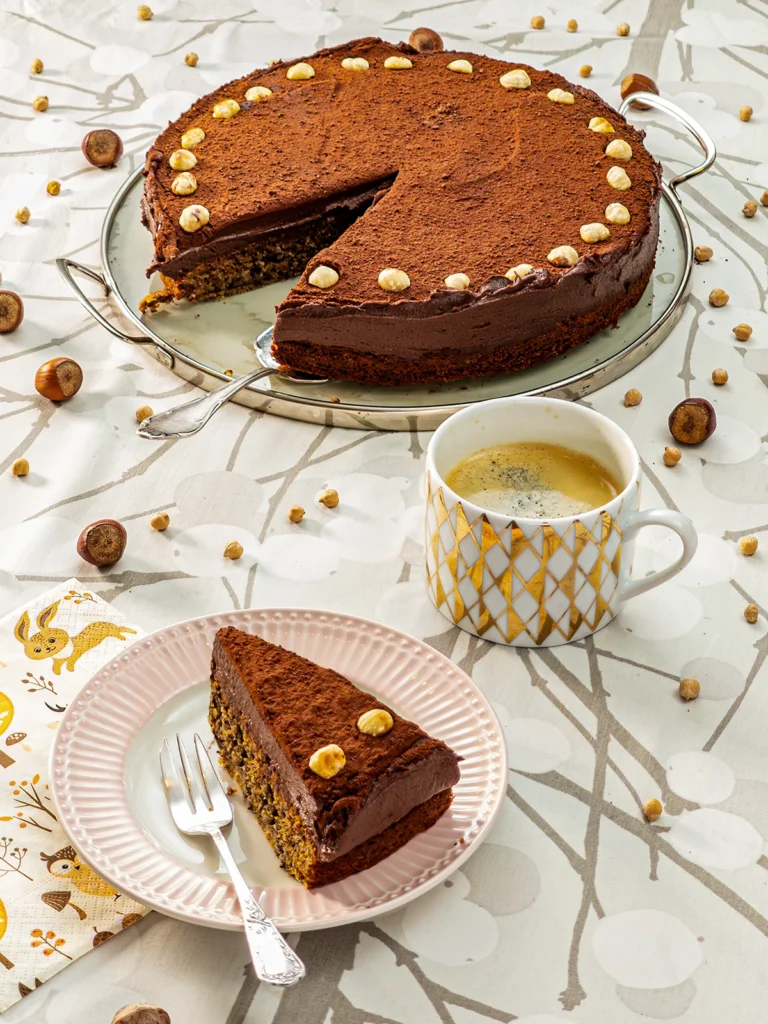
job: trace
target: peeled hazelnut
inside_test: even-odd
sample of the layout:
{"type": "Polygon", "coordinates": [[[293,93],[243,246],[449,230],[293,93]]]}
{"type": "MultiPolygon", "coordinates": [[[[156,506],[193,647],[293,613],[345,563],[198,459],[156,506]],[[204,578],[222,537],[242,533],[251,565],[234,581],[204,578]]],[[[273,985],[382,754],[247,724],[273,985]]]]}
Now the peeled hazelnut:
{"type": "Polygon", "coordinates": [[[593,131],[599,133],[612,133],[615,131],[613,127],[607,119],[600,117],[592,117],[588,125],[588,128],[593,131]]]}
{"type": "Polygon", "coordinates": [[[120,159],[123,153],[123,143],[119,136],[113,131],[109,129],[98,129],[88,133],[84,138],[81,144],[81,149],[86,159],[93,166],[104,169],[114,167],[120,159]]]}
{"type": "Polygon", "coordinates": [[[705,398],[689,398],[680,402],[669,415],[668,426],[671,434],[678,442],[687,445],[698,445],[711,436],[716,428],[716,416],[714,408],[705,398]]]}
{"type": "Polygon", "coordinates": [[[746,324],[742,323],[733,328],[733,333],[738,340],[744,342],[749,340],[753,331],[752,327],[746,324]]]}
{"type": "Polygon", "coordinates": [[[755,554],[758,548],[758,539],[753,536],[745,536],[740,539],[739,546],[742,554],[746,556],[751,556],[755,554]]]}
{"type": "Polygon", "coordinates": [[[205,131],[199,127],[195,127],[190,129],[181,136],[181,145],[182,149],[188,150],[201,143],[206,138],[205,131]]]}
{"type": "Polygon", "coordinates": [[[257,85],[248,89],[245,94],[245,100],[251,102],[259,102],[273,95],[272,90],[265,86],[257,85]]]}
{"type": "Polygon", "coordinates": [[[729,378],[727,371],[723,368],[717,368],[713,370],[711,375],[713,383],[720,386],[726,384],[729,378]]]}
{"type": "Polygon", "coordinates": [[[296,523],[301,522],[305,515],[305,509],[299,505],[293,505],[289,510],[288,517],[291,522],[296,523]]]}
{"type": "Polygon", "coordinates": [[[470,279],[465,273],[456,273],[449,275],[444,279],[444,285],[450,289],[459,290],[466,290],[470,284],[470,279]]]}
{"type": "Polygon", "coordinates": [[[718,288],[711,290],[708,300],[711,306],[718,307],[722,307],[729,301],[729,295],[723,289],[718,288]]]}
{"type": "Polygon", "coordinates": [[[747,622],[754,625],[757,621],[759,616],[759,610],[755,604],[749,603],[744,610],[744,616],[747,622]]]}
{"type": "Polygon", "coordinates": [[[166,530],[170,524],[170,515],[166,512],[161,512],[152,516],[150,520],[150,526],[155,530],[161,532],[166,530]]]}
{"type": "Polygon", "coordinates": [[[564,245],[555,248],[550,251],[547,256],[547,260],[555,266],[562,267],[569,267],[574,266],[577,262],[579,257],[577,252],[572,246],[564,245]]]}
{"type": "Polygon", "coordinates": [[[42,60],[38,58],[35,58],[30,65],[30,69],[31,73],[36,74],[40,74],[44,69],[44,65],[42,60]]]}
{"type": "Polygon", "coordinates": [[[300,62],[290,67],[289,67],[286,73],[286,77],[290,80],[307,80],[313,78],[315,74],[314,68],[306,62],[300,62]]]}
{"type": "Polygon", "coordinates": [[[171,1024],[170,1016],[165,1010],[153,1004],[142,1003],[126,1005],[116,1012],[111,1024],[171,1024]]]}
{"type": "Polygon", "coordinates": [[[38,393],[52,401],[61,402],[68,400],[78,392],[83,382],[83,375],[82,370],[78,363],[67,357],[59,357],[50,360],[38,368],[35,376],[34,385],[38,393]]]}
{"type": "Polygon", "coordinates": [[[539,30],[543,29],[545,26],[545,18],[540,15],[530,18],[530,25],[532,29],[539,30]]]}
{"type": "Polygon", "coordinates": [[[321,493],[317,498],[318,502],[328,508],[334,508],[338,506],[339,502],[339,496],[337,491],[332,488],[328,488],[321,493]]]}
{"type": "Polygon", "coordinates": [[[384,290],[392,292],[398,292],[407,289],[411,284],[410,279],[404,271],[394,268],[385,268],[378,274],[378,284],[384,290]]]}
{"type": "Polygon", "coordinates": [[[694,256],[697,262],[700,263],[709,261],[713,255],[713,249],[707,246],[696,246],[694,250],[694,256]]]}
{"type": "Polygon", "coordinates": [[[146,5],[140,5],[137,9],[137,15],[140,20],[147,21],[153,19],[153,13],[150,7],[146,5]]]}
{"type": "Polygon", "coordinates": [[[368,70],[370,66],[369,62],[364,58],[360,57],[354,58],[348,57],[341,60],[341,65],[345,70],[362,71],[368,70]]]}
{"type": "Polygon", "coordinates": [[[409,69],[413,67],[413,63],[409,58],[402,56],[395,56],[393,55],[386,58],[384,62],[384,68],[391,70],[409,69]]]}
{"type": "Polygon", "coordinates": [[[591,75],[593,68],[590,64],[584,64],[579,67],[579,75],[583,78],[587,78],[591,75]]]}
{"type": "Polygon", "coordinates": [[[244,551],[243,545],[237,541],[229,541],[225,547],[223,554],[224,559],[237,560],[243,555],[244,551]]]}
{"type": "Polygon", "coordinates": [[[29,208],[25,206],[17,210],[15,214],[15,218],[19,223],[26,224],[30,220],[31,214],[29,208]]]}
{"type": "Polygon", "coordinates": [[[12,333],[22,323],[24,316],[24,308],[22,300],[18,294],[9,290],[0,290],[0,334],[12,333]]]}
{"type": "Polygon", "coordinates": [[[313,269],[308,278],[308,283],[313,286],[324,289],[334,286],[339,280],[339,274],[335,269],[329,266],[321,264],[313,269]]]}
{"type": "Polygon", "coordinates": [[[742,212],[745,217],[750,218],[754,217],[756,213],[758,208],[758,203],[754,200],[747,200],[742,208],[742,212]]]}
{"type": "Polygon", "coordinates": [[[700,690],[700,684],[698,680],[693,678],[682,678],[679,684],[679,695],[683,700],[688,701],[695,699],[699,696],[700,690]]]}
{"type": "Polygon", "coordinates": [[[11,468],[12,475],[19,477],[24,477],[28,475],[30,468],[28,460],[25,458],[19,458],[14,461],[11,468]]]}
{"type": "Polygon", "coordinates": [[[411,32],[408,42],[411,47],[420,52],[427,52],[444,50],[443,41],[440,35],[436,32],[428,28],[420,27],[411,32]]]}
{"type": "Polygon", "coordinates": [[[632,407],[640,405],[643,397],[641,392],[636,388],[632,388],[625,393],[624,400],[624,407],[632,407]]]}
{"type": "Polygon", "coordinates": [[[345,767],[346,759],[343,751],[337,744],[330,744],[316,750],[309,759],[309,768],[317,775],[325,779],[330,779],[345,767]]]}
{"type": "Polygon", "coordinates": [[[572,33],[576,32],[578,29],[578,23],[576,19],[570,18],[566,25],[567,32],[572,33]]]}
{"type": "Polygon", "coordinates": [[[617,203],[612,203],[607,206],[604,214],[606,219],[611,223],[621,225],[628,223],[631,219],[629,210],[623,204],[617,203]]]}
{"type": "Polygon", "coordinates": [[[760,198],[760,204],[764,206],[768,207],[768,189],[765,189],[760,198]]]}
{"type": "Polygon", "coordinates": [[[506,89],[524,89],[531,87],[531,79],[525,70],[521,68],[516,68],[502,75],[499,80],[500,84],[506,89]]]}
{"type": "Polygon", "coordinates": [[[611,141],[605,149],[605,154],[613,159],[630,160],[633,154],[631,147],[625,140],[616,139],[611,141]]]}
{"type": "Polygon", "coordinates": [[[394,722],[391,714],[387,710],[378,708],[367,711],[360,716],[357,722],[357,727],[360,732],[367,735],[376,736],[386,735],[393,728],[394,722]]]}
{"type": "Polygon", "coordinates": [[[191,172],[183,172],[175,177],[170,188],[175,195],[191,195],[197,190],[198,186],[197,180],[191,172]]]}
{"type": "Polygon", "coordinates": [[[90,564],[98,566],[110,566],[116,563],[123,555],[127,542],[127,534],[123,525],[115,520],[105,519],[94,522],[86,527],[81,533],[77,543],[77,550],[80,557],[90,564]]]}
{"type": "Polygon", "coordinates": [[[142,422],[153,415],[153,409],[147,405],[142,405],[135,410],[135,418],[138,423],[142,422]]]}
{"type": "Polygon", "coordinates": [[[584,242],[591,243],[607,240],[610,236],[610,232],[608,228],[601,223],[584,224],[580,228],[580,236],[584,242]]]}
{"type": "Polygon", "coordinates": [[[465,59],[457,59],[452,61],[447,65],[447,69],[453,72],[467,74],[471,74],[473,71],[473,67],[471,63],[465,59]]]}
{"type": "MultiPolygon", "coordinates": [[[[646,75],[633,73],[623,77],[620,87],[620,94],[622,99],[636,92],[648,92],[657,95],[659,91],[654,81],[646,75]]],[[[638,109],[649,109],[648,104],[638,101],[633,101],[632,106],[638,109]]]]}
{"type": "Polygon", "coordinates": [[[644,802],[642,809],[645,817],[649,822],[654,822],[660,817],[663,812],[663,808],[662,805],[658,799],[653,798],[644,802]]]}
{"type": "Polygon", "coordinates": [[[212,115],[215,119],[229,119],[236,115],[240,110],[240,106],[235,99],[226,99],[214,105],[212,115]]]}
{"type": "Polygon", "coordinates": [[[194,67],[197,65],[199,58],[197,53],[191,51],[186,54],[184,58],[184,62],[187,66],[194,67]]]}
{"type": "Polygon", "coordinates": [[[47,183],[46,189],[47,193],[53,196],[59,196],[61,189],[61,183],[55,180],[53,180],[47,183]]]}
{"type": "Polygon", "coordinates": [[[664,464],[668,467],[672,467],[678,464],[681,459],[681,453],[679,448],[666,446],[664,450],[663,459],[664,464]]]}
{"type": "Polygon", "coordinates": [[[630,27],[628,23],[623,22],[618,24],[616,28],[616,32],[617,36],[624,37],[628,36],[630,33],[630,27]]]}
{"type": "Polygon", "coordinates": [[[606,176],[606,180],[611,187],[618,190],[628,190],[631,186],[631,180],[624,169],[618,166],[614,166],[608,169],[606,176]]]}
{"type": "Polygon", "coordinates": [[[575,101],[573,94],[560,88],[556,88],[547,92],[547,97],[550,101],[561,104],[569,105],[573,105],[575,101]]]}
{"type": "Polygon", "coordinates": [[[740,120],[744,122],[748,122],[751,118],[753,114],[753,107],[747,105],[740,108],[739,112],[739,116],[740,120]]]}
{"type": "Polygon", "coordinates": [[[521,264],[509,269],[504,276],[512,281],[525,276],[533,271],[533,266],[529,264],[521,264]]]}
{"type": "Polygon", "coordinates": [[[179,217],[179,225],[186,233],[192,233],[206,226],[210,220],[210,215],[208,210],[203,206],[197,204],[184,208],[179,217]]]}
{"type": "Polygon", "coordinates": [[[33,101],[32,105],[35,110],[39,112],[43,112],[47,110],[49,106],[49,102],[48,97],[44,96],[37,96],[33,101]]]}

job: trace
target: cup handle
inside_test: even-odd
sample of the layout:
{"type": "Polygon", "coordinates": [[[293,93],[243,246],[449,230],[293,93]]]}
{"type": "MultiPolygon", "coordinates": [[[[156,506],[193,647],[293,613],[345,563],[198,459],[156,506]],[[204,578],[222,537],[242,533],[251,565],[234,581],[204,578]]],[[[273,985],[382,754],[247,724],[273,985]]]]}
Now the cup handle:
{"type": "Polygon", "coordinates": [[[623,601],[629,600],[669,580],[681,571],[692,559],[697,549],[698,537],[692,522],[679,512],[667,509],[649,509],[636,512],[632,514],[628,525],[623,532],[623,544],[632,541],[638,532],[646,526],[666,526],[679,536],[683,544],[683,550],[679,558],[667,567],[641,579],[627,579],[622,586],[619,598],[623,601]]]}

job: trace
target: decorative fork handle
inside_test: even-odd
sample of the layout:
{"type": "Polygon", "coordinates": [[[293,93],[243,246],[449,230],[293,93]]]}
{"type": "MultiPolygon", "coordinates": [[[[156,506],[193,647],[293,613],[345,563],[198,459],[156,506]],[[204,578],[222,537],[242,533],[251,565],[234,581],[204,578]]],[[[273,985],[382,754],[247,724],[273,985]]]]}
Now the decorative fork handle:
{"type": "Polygon", "coordinates": [[[213,840],[230,875],[239,901],[252,961],[257,976],[260,980],[277,986],[288,987],[302,979],[306,973],[306,967],[259,905],[243,877],[220,828],[206,830],[213,840]]]}

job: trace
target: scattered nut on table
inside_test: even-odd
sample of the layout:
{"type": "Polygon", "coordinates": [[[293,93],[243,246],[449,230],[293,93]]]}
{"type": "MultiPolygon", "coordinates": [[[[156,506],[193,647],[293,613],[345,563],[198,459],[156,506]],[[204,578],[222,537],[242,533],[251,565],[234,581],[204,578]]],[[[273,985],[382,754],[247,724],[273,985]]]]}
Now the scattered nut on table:
{"type": "Polygon", "coordinates": [[[710,305],[717,307],[721,307],[728,303],[730,297],[727,292],[720,288],[715,288],[710,291],[708,299],[710,305]]]}
{"type": "Polygon", "coordinates": [[[22,224],[26,224],[30,220],[31,214],[29,208],[25,206],[17,210],[15,214],[15,218],[18,222],[22,224]]]}
{"type": "Polygon", "coordinates": [[[17,329],[22,322],[24,317],[24,307],[21,297],[16,293],[10,290],[0,290],[0,334],[4,334],[11,333],[17,329]]]}
{"type": "Polygon", "coordinates": [[[301,522],[305,515],[305,509],[299,505],[293,505],[289,510],[288,517],[291,522],[296,523],[301,522]]]}
{"type": "Polygon", "coordinates": [[[752,219],[755,215],[758,208],[758,203],[754,200],[749,199],[745,202],[741,213],[746,217],[752,219]]]}
{"type": "Polygon", "coordinates": [[[759,611],[756,605],[751,603],[744,608],[744,617],[748,623],[753,624],[757,622],[759,615],[759,611]]]}
{"type": "Polygon", "coordinates": [[[536,30],[542,30],[545,26],[545,19],[542,15],[533,16],[530,20],[530,27],[536,30]]]}
{"type": "Polygon", "coordinates": [[[625,407],[631,407],[638,406],[642,401],[643,397],[641,392],[636,388],[632,388],[627,391],[624,396],[624,403],[625,407]]]}
{"type": "Polygon", "coordinates": [[[32,105],[34,109],[38,112],[44,112],[48,109],[49,105],[49,101],[47,96],[37,96],[33,101],[32,105]]]}
{"type": "Polygon", "coordinates": [[[712,371],[711,377],[714,384],[720,386],[724,385],[728,382],[729,376],[727,371],[723,368],[717,368],[712,371]]]}
{"type": "Polygon", "coordinates": [[[57,357],[46,362],[39,367],[35,376],[34,385],[39,394],[52,401],[63,402],[73,397],[79,390],[83,381],[82,369],[76,361],[68,357],[57,357]]]}
{"type": "Polygon", "coordinates": [[[243,555],[244,551],[243,545],[237,541],[230,541],[225,547],[223,554],[223,557],[232,560],[237,560],[243,555]]]}
{"type": "Polygon", "coordinates": [[[624,37],[628,36],[630,33],[630,28],[629,23],[623,22],[618,24],[616,28],[616,32],[617,36],[624,37]]]}
{"type": "Polygon", "coordinates": [[[588,64],[584,64],[579,67],[579,73],[580,77],[585,78],[589,78],[593,70],[593,66],[588,64]]]}
{"type": "Polygon", "coordinates": [[[184,62],[187,66],[194,67],[197,65],[199,58],[197,53],[191,51],[186,54],[184,58],[184,62]]]}
{"type": "Polygon", "coordinates": [[[412,30],[408,41],[410,46],[420,52],[440,51],[444,49],[442,37],[436,31],[423,27],[412,30]]]}
{"type": "Polygon", "coordinates": [[[749,340],[752,334],[753,330],[751,326],[744,323],[740,323],[731,330],[737,339],[738,340],[743,342],[749,340]]]}
{"type": "Polygon", "coordinates": [[[758,539],[754,536],[750,535],[740,538],[739,542],[739,546],[742,554],[749,557],[755,554],[758,548],[758,539]]]}
{"type": "Polygon", "coordinates": [[[768,189],[765,189],[760,198],[760,204],[768,208],[768,189]]]}
{"type": "Polygon", "coordinates": [[[30,468],[28,460],[25,458],[18,458],[13,462],[11,467],[12,475],[19,477],[24,477],[28,475],[30,468]]]}
{"type": "Polygon", "coordinates": [[[61,189],[61,184],[56,180],[52,180],[47,183],[46,190],[49,195],[56,196],[60,195],[61,189]]]}
{"type": "Polygon", "coordinates": [[[740,108],[739,112],[739,116],[740,120],[744,122],[748,122],[751,118],[753,114],[753,109],[750,105],[745,105],[740,108]]]}
{"type": "Polygon", "coordinates": [[[578,23],[576,19],[570,18],[567,23],[566,28],[567,32],[572,33],[576,32],[578,29],[578,23]]]}
{"type": "Polygon", "coordinates": [[[165,531],[170,524],[170,515],[166,512],[159,512],[152,516],[150,520],[150,526],[155,530],[159,532],[165,531]]]}
{"type": "Polygon", "coordinates": [[[671,434],[678,442],[687,445],[697,445],[709,438],[714,432],[717,424],[715,409],[707,399],[691,397],[682,401],[671,411],[668,420],[668,426],[671,434]]]}
{"type": "Polygon", "coordinates": [[[385,709],[376,708],[365,712],[358,718],[357,727],[360,732],[367,735],[376,736],[386,735],[393,728],[394,722],[391,714],[385,709]]]}
{"type": "Polygon", "coordinates": [[[681,459],[681,452],[679,448],[672,446],[666,446],[663,455],[663,461],[666,466],[672,467],[678,464],[681,459]]]}
{"type": "Polygon", "coordinates": [[[707,246],[696,246],[694,250],[694,257],[699,264],[711,260],[713,253],[712,248],[707,246]]]}
{"type": "Polygon", "coordinates": [[[148,5],[139,5],[137,9],[137,16],[139,20],[147,21],[152,20],[153,16],[153,12],[148,5]]]}
{"type": "Polygon", "coordinates": [[[93,166],[104,169],[114,167],[120,159],[123,153],[123,144],[121,139],[112,129],[96,129],[86,134],[81,144],[81,149],[86,159],[93,166]]]}
{"type": "Polygon", "coordinates": [[[40,74],[44,69],[44,65],[42,59],[36,58],[31,62],[30,69],[31,73],[36,74],[40,74]]]}
{"type": "Polygon", "coordinates": [[[153,409],[147,405],[141,405],[136,409],[135,414],[136,421],[139,423],[153,415],[153,409]]]}
{"type": "Polygon", "coordinates": [[[644,802],[642,809],[645,817],[649,822],[657,821],[663,812],[663,808],[661,802],[655,797],[644,802]]]}
{"type": "Polygon", "coordinates": [[[105,519],[96,521],[83,529],[77,543],[77,553],[87,562],[98,567],[107,567],[116,563],[123,555],[127,542],[127,533],[123,525],[116,520],[105,519]]]}
{"type": "Polygon", "coordinates": [[[127,1005],[117,1011],[110,1024],[171,1024],[171,1018],[165,1010],[153,1004],[142,1003],[127,1005]]]}
{"type": "Polygon", "coordinates": [[[346,759],[342,748],[335,744],[329,744],[314,751],[309,760],[309,767],[318,776],[325,779],[330,779],[343,769],[346,763],[346,759]]]}
{"type": "MultiPolygon", "coordinates": [[[[649,77],[643,74],[632,73],[625,76],[622,80],[620,86],[620,94],[622,99],[626,99],[630,95],[637,92],[646,92],[658,95],[659,91],[655,82],[649,77]]],[[[649,105],[639,100],[633,100],[632,107],[639,109],[649,109],[649,105]]]]}
{"type": "Polygon", "coordinates": [[[321,492],[317,499],[319,503],[328,508],[334,508],[338,506],[339,502],[339,496],[337,491],[331,487],[321,492]]]}
{"type": "Polygon", "coordinates": [[[687,677],[682,679],[679,684],[679,694],[682,699],[686,701],[690,701],[695,699],[699,696],[700,690],[700,684],[698,680],[694,678],[687,677]]]}

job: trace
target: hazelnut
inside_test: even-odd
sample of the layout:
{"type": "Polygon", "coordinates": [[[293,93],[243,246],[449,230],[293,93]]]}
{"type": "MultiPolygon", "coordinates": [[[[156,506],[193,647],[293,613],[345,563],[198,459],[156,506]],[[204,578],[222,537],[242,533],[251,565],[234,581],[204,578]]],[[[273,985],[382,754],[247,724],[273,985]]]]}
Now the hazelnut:
{"type": "Polygon", "coordinates": [[[420,27],[412,31],[408,41],[410,46],[414,49],[420,52],[427,52],[444,50],[443,41],[440,35],[436,32],[428,28],[420,27]]]}
{"type": "Polygon", "coordinates": [[[695,699],[699,696],[700,690],[700,684],[698,680],[693,678],[682,678],[679,684],[679,695],[683,700],[688,701],[695,699]]]}
{"type": "Polygon", "coordinates": [[[387,710],[378,708],[363,713],[359,718],[357,722],[357,728],[361,733],[372,736],[379,736],[384,735],[390,731],[393,727],[394,723],[392,716],[387,710]]]}
{"type": "Polygon", "coordinates": [[[566,28],[567,32],[572,33],[576,32],[578,29],[578,22],[572,18],[567,21],[566,28]]]}
{"type": "Polygon", "coordinates": [[[740,539],[739,546],[742,554],[746,556],[750,556],[754,555],[758,548],[758,541],[756,537],[752,536],[745,536],[740,539]]]}
{"type": "Polygon", "coordinates": [[[31,214],[29,208],[25,206],[21,208],[16,211],[15,216],[16,220],[22,224],[26,224],[30,220],[31,214]]]}
{"type": "Polygon", "coordinates": [[[244,551],[243,545],[237,541],[231,541],[227,543],[223,552],[223,557],[232,560],[237,560],[243,555],[244,551]]]}
{"type": "Polygon", "coordinates": [[[314,268],[307,279],[309,284],[319,288],[326,289],[335,285],[339,280],[339,274],[335,269],[329,266],[321,264],[314,268]]]}
{"type": "Polygon", "coordinates": [[[198,163],[197,157],[193,153],[186,149],[177,149],[170,154],[169,161],[169,166],[173,169],[179,171],[187,171],[193,169],[198,163]]]}
{"type": "Polygon", "coordinates": [[[88,133],[84,138],[81,144],[82,153],[91,165],[101,168],[110,168],[116,165],[123,153],[123,143],[119,136],[110,129],[98,129],[88,133]]]}
{"type": "Polygon", "coordinates": [[[286,78],[297,81],[310,79],[315,77],[315,72],[312,66],[305,62],[301,62],[289,67],[286,73],[286,78]]]}
{"type": "Polygon", "coordinates": [[[42,112],[46,111],[49,106],[49,101],[47,96],[37,96],[33,101],[32,105],[35,111],[42,112]]]}
{"type": "Polygon", "coordinates": [[[717,368],[712,371],[711,377],[714,384],[720,386],[726,384],[729,378],[727,371],[723,368],[717,368]]]}
{"type": "Polygon", "coordinates": [[[605,149],[605,154],[611,158],[623,160],[631,160],[633,153],[631,147],[625,140],[616,139],[611,141],[605,149]]]}
{"type": "Polygon", "coordinates": [[[55,180],[53,180],[47,183],[46,189],[47,193],[53,196],[58,196],[61,191],[61,183],[55,180]]]}
{"type": "Polygon", "coordinates": [[[79,390],[83,381],[83,375],[82,370],[78,363],[67,357],[59,357],[50,360],[38,368],[35,376],[34,385],[38,393],[52,401],[63,402],[74,396],[79,390]]]}
{"type": "Polygon", "coordinates": [[[547,92],[547,98],[553,102],[566,105],[571,105],[575,103],[575,100],[573,94],[560,88],[556,88],[547,92]]]}
{"type": "Polygon", "coordinates": [[[356,58],[347,57],[341,61],[341,65],[345,70],[362,71],[368,70],[370,66],[369,62],[364,58],[360,57],[356,58]]]}
{"type": "Polygon", "coordinates": [[[590,64],[584,64],[579,67],[579,75],[583,78],[587,78],[591,75],[593,68],[590,64]]]}
{"type": "Polygon", "coordinates": [[[153,13],[150,7],[146,5],[140,5],[137,9],[137,15],[139,20],[148,21],[153,18],[153,13]]]}
{"type": "Polygon", "coordinates": [[[378,274],[378,284],[384,290],[394,292],[402,291],[408,288],[411,284],[410,279],[404,271],[394,268],[385,268],[378,274]]]}
{"type": "Polygon", "coordinates": [[[603,117],[596,116],[590,119],[588,126],[589,129],[595,132],[607,134],[615,131],[613,127],[609,121],[603,117]]]}
{"type": "Polygon", "coordinates": [[[183,172],[175,177],[170,188],[174,194],[184,196],[193,194],[197,190],[198,186],[197,180],[191,172],[183,172]]]}
{"type": "Polygon", "coordinates": [[[402,56],[395,56],[393,55],[386,58],[384,62],[384,68],[390,70],[394,70],[409,69],[413,67],[413,63],[409,58],[402,56]]]}
{"type": "Polygon", "coordinates": [[[230,119],[240,112],[240,105],[235,99],[225,99],[214,105],[212,115],[216,119],[230,119]]]}
{"type": "Polygon", "coordinates": [[[28,460],[25,458],[17,458],[12,464],[11,470],[13,475],[19,477],[24,477],[28,475],[30,468],[28,460]]]}
{"type": "Polygon", "coordinates": [[[564,245],[552,249],[547,256],[547,260],[555,266],[560,267],[569,267],[574,266],[577,262],[579,257],[577,252],[572,246],[564,245]]]}
{"type": "MultiPolygon", "coordinates": [[[[637,92],[646,92],[658,95],[659,91],[654,81],[647,76],[642,74],[633,73],[625,76],[622,80],[620,86],[620,94],[622,99],[626,99],[630,95],[637,92]]],[[[649,105],[640,101],[633,101],[632,106],[637,109],[649,109],[649,105]]]]}
{"type": "Polygon", "coordinates": [[[759,615],[759,610],[755,604],[749,603],[744,610],[744,617],[748,623],[753,624],[757,622],[759,615]]]}
{"type": "Polygon", "coordinates": [[[79,556],[89,563],[96,566],[110,566],[116,563],[123,555],[127,542],[127,534],[123,525],[115,520],[105,519],[94,522],[86,527],[81,533],[77,543],[77,549],[79,556]]]}
{"type": "Polygon", "coordinates": [[[713,253],[712,247],[704,246],[696,246],[694,250],[694,257],[698,263],[707,262],[712,259],[713,253]]]}
{"type": "Polygon", "coordinates": [[[745,217],[749,218],[753,218],[757,212],[758,206],[757,202],[754,200],[747,200],[742,208],[742,212],[745,217]]]}
{"type": "Polygon", "coordinates": [[[729,300],[729,295],[723,289],[715,288],[709,294],[708,300],[710,305],[717,307],[723,307],[729,300]]]}
{"type": "MultiPolygon", "coordinates": [[[[153,1004],[143,1003],[127,1005],[118,1010],[110,1024],[171,1024],[170,1016],[165,1010],[153,1004]]],[[[123,927],[127,927],[124,923],[123,927]]]]}
{"type": "Polygon", "coordinates": [[[203,206],[198,204],[194,204],[183,209],[179,217],[179,225],[186,233],[192,233],[202,228],[208,224],[210,220],[210,215],[208,210],[203,206]]]}
{"type": "Polygon", "coordinates": [[[753,331],[752,327],[744,323],[740,323],[733,328],[733,333],[737,340],[744,342],[749,340],[753,331]]]}
{"type": "Polygon", "coordinates": [[[532,265],[523,263],[509,269],[504,276],[508,278],[511,281],[521,278],[531,273],[534,269],[532,265]]]}
{"type": "Polygon", "coordinates": [[[628,36],[630,33],[630,27],[628,23],[623,22],[618,24],[616,28],[616,32],[617,36],[624,37],[628,36]]]}
{"type": "Polygon", "coordinates": [[[672,467],[678,464],[681,459],[681,453],[679,448],[667,446],[664,450],[663,459],[664,464],[669,467],[672,467]]]}
{"type": "Polygon", "coordinates": [[[470,284],[470,279],[465,273],[456,273],[449,275],[444,279],[444,283],[447,288],[457,290],[466,290],[470,284]]]}
{"type": "Polygon", "coordinates": [[[467,59],[457,59],[452,61],[447,65],[447,69],[453,72],[465,74],[471,74],[473,71],[473,66],[467,59]]]}
{"type": "Polygon", "coordinates": [[[580,226],[580,236],[584,242],[591,243],[607,240],[610,236],[610,232],[608,228],[601,223],[591,223],[580,226]]]}
{"type": "Polygon", "coordinates": [[[762,194],[760,198],[760,204],[764,206],[768,207],[768,188],[762,194]]]}
{"type": "Polygon", "coordinates": [[[645,817],[649,822],[657,821],[663,812],[663,808],[662,805],[658,799],[653,798],[644,802],[642,809],[645,817]]]}
{"type": "Polygon", "coordinates": [[[530,20],[530,26],[532,29],[539,30],[543,29],[545,26],[545,19],[542,15],[533,16],[530,20]]]}
{"type": "Polygon", "coordinates": [[[199,58],[197,53],[191,51],[186,54],[184,58],[184,62],[187,66],[194,67],[197,65],[199,58]]]}
{"type": "Polygon", "coordinates": [[[624,398],[624,407],[634,407],[641,404],[643,397],[641,392],[637,388],[632,388],[625,393],[624,398]]]}
{"type": "Polygon", "coordinates": [[[265,86],[257,85],[248,89],[245,94],[245,100],[251,102],[259,102],[273,95],[272,90],[265,86]]]}
{"type": "Polygon", "coordinates": [[[153,415],[153,409],[147,405],[142,405],[135,410],[135,418],[138,424],[142,422],[153,415]]]}
{"type": "Polygon", "coordinates": [[[739,116],[740,120],[744,122],[748,122],[751,118],[753,114],[753,109],[750,105],[746,105],[741,107],[739,111],[739,116]]]}
{"type": "Polygon", "coordinates": [[[716,416],[714,408],[705,398],[689,398],[680,402],[669,415],[668,422],[669,431],[678,442],[687,445],[698,445],[711,436],[716,428],[716,416]]]}
{"type": "Polygon", "coordinates": [[[529,88],[531,84],[531,79],[525,70],[521,68],[517,68],[507,72],[500,77],[499,82],[506,89],[522,89],[529,88]]]}
{"type": "Polygon", "coordinates": [[[194,127],[183,134],[181,138],[181,145],[182,149],[188,150],[201,143],[206,137],[205,131],[199,127],[194,127]]]}
{"type": "Polygon", "coordinates": [[[337,744],[330,744],[316,750],[309,759],[309,769],[321,778],[330,779],[345,767],[346,759],[343,751],[337,744]]]}
{"type": "Polygon", "coordinates": [[[328,488],[319,494],[317,499],[319,503],[328,508],[334,508],[338,506],[339,502],[339,496],[337,491],[332,488],[328,488]]]}
{"type": "Polygon", "coordinates": [[[22,300],[18,294],[9,290],[0,290],[0,334],[12,333],[22,323],[24,316],[24,308],[22,300]]]}
{"type": "Polygon", "coordinates": [[[30,65],[30,69],[31,73],[36,74],[40,74],[44,69],[44,65],[42,60],[38,58],[35,58],[30,65]]]}
{"type": "Polygon", "coordinates": [[[618,166],[614,166],[608,169],[606,176],[606,180],[611,187],[618,190],[628,190],[631,186],[631,180],[624,169],[618,166]]]}
{"type": "Polygon", "coordinates": [[[166,512],[159,512],[150,518],[150,525],[155,531],[162,532],[166,530],[170,524],[170,515],[166,512]]]}
{"type": "Polygon", "coordinates": [[[611,223],[621,225],[628,223],[631,219],[629,210],[621,203],[612,203],[607,206],[604,214],[606,219],[611,223]]]}
{"type": "Polygon", "coordinates": [[[296,523],[301,522],[305,515],[305,509],[299,505],[293,505],[289,510],[288,517],[291,522],[296,523]]]}

